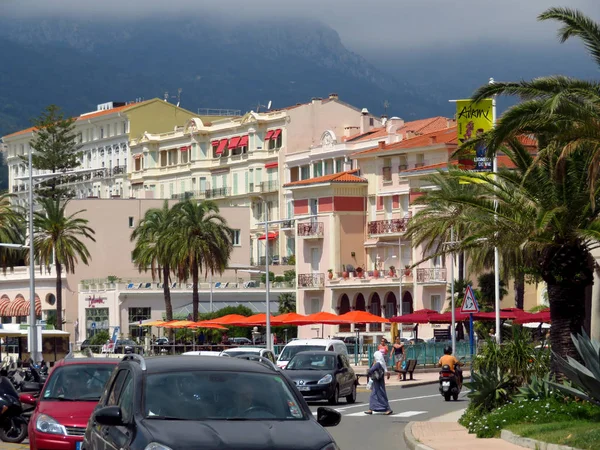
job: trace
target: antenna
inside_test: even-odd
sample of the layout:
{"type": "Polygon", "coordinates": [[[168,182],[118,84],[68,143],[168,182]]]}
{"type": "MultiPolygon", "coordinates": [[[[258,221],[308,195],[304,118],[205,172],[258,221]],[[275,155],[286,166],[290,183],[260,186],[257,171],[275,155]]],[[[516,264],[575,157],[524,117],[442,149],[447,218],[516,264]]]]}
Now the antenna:
{"type": "Polygon", "coordinates": [[[383,104],[384,108],[384,114],[387,115],[387,111],[390,106],[390,102],[387,100],[385,100],[383,104]]]}
{"type": "Polygon", "coordinates": [[[177,101],[177,105],[175,106],[179,107],[180,105],[181,94],[183,90],[182,88],[178,88],[177,101]]]}
{"type": "Polygon", "coordinates": [[[167,102],[168,100],[169,95],[168,91],[165,91],[164,96],[164,101],[167,102]]]}
{"type": "Polygon", "coordinates": [[[267,110],[270,110],[272,105],[272,101],[270,99],[267,106],[267,110]]]}

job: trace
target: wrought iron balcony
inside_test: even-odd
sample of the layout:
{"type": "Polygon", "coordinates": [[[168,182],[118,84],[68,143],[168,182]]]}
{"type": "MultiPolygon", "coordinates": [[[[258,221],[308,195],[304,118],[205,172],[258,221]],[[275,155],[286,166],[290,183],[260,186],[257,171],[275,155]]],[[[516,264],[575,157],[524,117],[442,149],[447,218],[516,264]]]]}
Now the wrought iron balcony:
{"type": "Polygon", "coordinates": [[[286,220],[280,223],[280,229],[293,229],[293,221],[291,220],[286,220]]]}
{"type": "Polygon", "coordinates": [[[390,219],[386,220],[372,221],[368,223],[368,231],[370,235],[386,234],[401,233],[406,231],[408,219],[404,218],[405,219],[390,219]]]}
{"type": "Polygon", "coordinates": [[[116,166],[112,168],[112,174],[115,175],[121,174],[125,173],[125,167],[123,166],[116,166]]]}
{"type": "Polygon", "coordinates": [[[408,164],[401,164],[398,166],[398,170],[400,171],[403,171],[408,169],[408,164]]]}
{"type": "Polygon", "coordinates": [[[447,282],[447,272],[445,268],[418,268],[416,273],[417,277],[417,283],[426,283],[447,282]]]}
{"type": "Polygon", "coordinates": [[[230,192],[231,188],[227,187],[221,187],[223,188],[218,188],[206,190],[205,192],[206,198],[212,198],[225,197],[230,195],[230,192]]]}
{"type": "Polygon", "coordinates": [[[322,273],[314,273],[310,274],[298,274],[298,287],[302,289],[320,289],[324,288],[325,279],[325,275],[322,273]]]}
{"type": "Polygon", "coordinates": [[[324,233],[324,229],[323,222],[311,222],[307,223],[299,223],[297,227],[297,235],[302,237],[315,238],[322,238],[324,233]]]}
{"type": "Polygon", "coordinates": [[[270,192],[277,191],[279,188],[279,182],[276,180],[273,180],[269,181],[265,181],[260,184],[261,193],[262,192],[270,192]]]}
{"type": "Polygon", "coordinates": [[[193,198],[194,198],[194,192],[190,191],[188,191],[183,193],[177,194],[172,194],[170,199],[185,200],[193,198]]]}

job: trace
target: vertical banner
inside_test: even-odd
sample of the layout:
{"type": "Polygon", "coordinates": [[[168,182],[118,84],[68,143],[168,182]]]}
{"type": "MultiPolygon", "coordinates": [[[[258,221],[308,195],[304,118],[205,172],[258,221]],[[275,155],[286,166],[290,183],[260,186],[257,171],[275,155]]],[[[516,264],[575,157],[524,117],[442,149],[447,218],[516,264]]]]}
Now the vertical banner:
{"type": "MultiPolygon", "coordinates": [[[[476,103],[469,100],[460,100],[456,101],[457,107],[457,112],[456,116],[457,124],[457,136],[459,145],[479,136],[493,128],[493,103],[492,99],[485,99],[476,103]]],[[[492,158],[486,157],[487,147],[483,144],[478,144],[473,151],[467,152],[460,156],[460,163],[474,168],[472,170],[479,172],[491,172],[493,168],[492,162],[492,158]]]]}

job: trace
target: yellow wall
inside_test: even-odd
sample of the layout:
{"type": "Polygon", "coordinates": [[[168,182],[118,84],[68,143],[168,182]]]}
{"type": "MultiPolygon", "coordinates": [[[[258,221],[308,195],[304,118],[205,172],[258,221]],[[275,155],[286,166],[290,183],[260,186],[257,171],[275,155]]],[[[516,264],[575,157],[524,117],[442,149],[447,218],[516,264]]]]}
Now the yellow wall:
{"type": "Polygon", "coordinates": [[[197,114],[178,107],[168,102],[158,99],[153,99],[132,107],[126,110],[126,114],[130,122],[130,129],[129,136],[131,140],[142,136],[144,132],[155,133],[161,133],[173,131],[176,126],[181,126],[185,125],[186,121],[193,117],[197,117],[197,114]]]}

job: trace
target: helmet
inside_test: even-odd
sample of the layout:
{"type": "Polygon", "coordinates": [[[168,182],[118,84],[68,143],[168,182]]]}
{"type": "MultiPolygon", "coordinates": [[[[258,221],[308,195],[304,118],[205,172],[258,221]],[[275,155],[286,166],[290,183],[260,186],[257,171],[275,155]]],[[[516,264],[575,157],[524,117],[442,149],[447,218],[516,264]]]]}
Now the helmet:
{"type": "Polygon", "coordinates": [[[446,346],[444,349],[444,353],[445,355],[449,355],[452,354],[452,347],[450,346],[446,346]]]}

